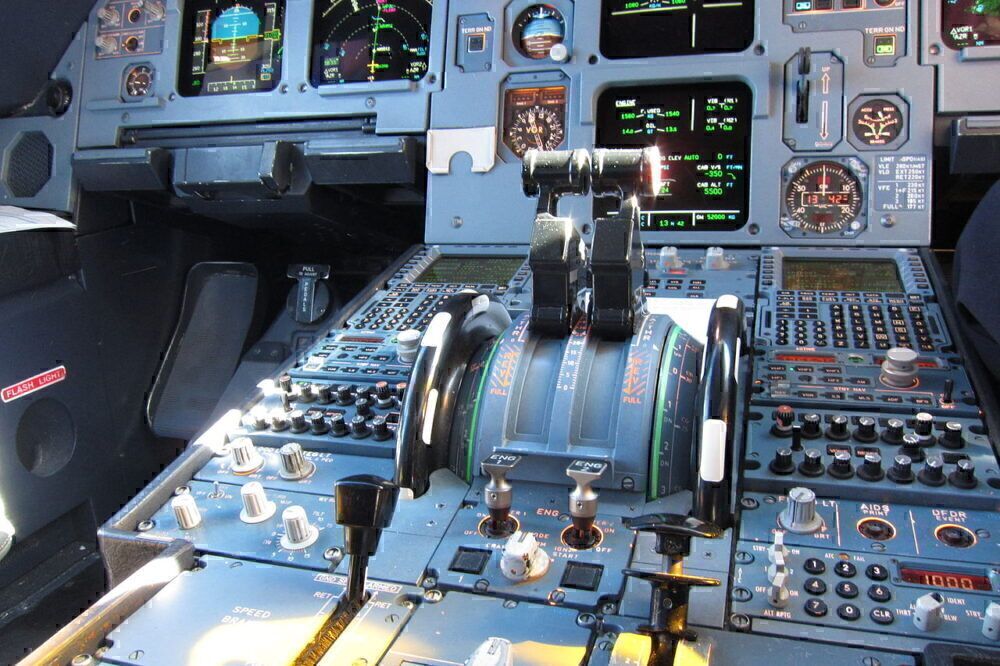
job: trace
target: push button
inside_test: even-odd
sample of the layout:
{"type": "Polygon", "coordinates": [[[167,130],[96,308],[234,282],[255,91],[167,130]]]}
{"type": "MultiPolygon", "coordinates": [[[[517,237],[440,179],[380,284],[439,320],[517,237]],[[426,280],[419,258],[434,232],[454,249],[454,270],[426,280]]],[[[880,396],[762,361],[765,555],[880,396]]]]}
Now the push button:
{"type": "Polygon", "coordinates": [[[894,614],[890,609],[882,607],[875,607],[870,612],[870,617],[873,622],[882,625],[889,625],[893,623],[895,618],[894,614]]]}
{"type": "Polygon", "coordinates": [[[857,573],[856,567],[853,563],[846,561],[839,561],[834,568],[834,572],[839,576],[845,578],[853,578],[857,573]]]}
{"type": "Polygon", "coordinates": [[[837,613],[840,618],[844,620],[853,622],[859,619],[861,614],[860,609],[855,605],[847,603],[842,605],[837,609],[837,613]]]}
{"type": "Polygon", "coordinates": [[[806,601],[804,608],[805,612],[810,616],[818,618],[826,616],[828,612],[828,607],[826,603],[820,599],[813,598],[806,601]]]}
{"type": "Polygon", "coordinates": [[[813,577],[806,580],[804,588],[807,593],[815,595],[823,595],[827,590],[827,586],[823,580],[819,578],[813,577]]]}

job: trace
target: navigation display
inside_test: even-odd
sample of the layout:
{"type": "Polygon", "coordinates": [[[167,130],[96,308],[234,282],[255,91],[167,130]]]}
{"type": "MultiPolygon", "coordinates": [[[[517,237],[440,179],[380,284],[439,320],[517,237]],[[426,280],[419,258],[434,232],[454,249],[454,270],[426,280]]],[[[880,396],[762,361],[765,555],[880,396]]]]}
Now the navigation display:
{"type": "Polygon", "coordinates": [[[275,88],[281,75],[284,0],[188,0],[184,4],[182,44],[178,88],[181,96],[192,96],[269,91],[275,88]]]}
{"type": "Polygon", "coordinates": [[[659,147],[662,161],[661,189],[653,207],[643,212],[642,229],[649,231],[723,231],[739,229],[747,222],[749,202],[749,180],[752,94],[748,86],[737,81],[705,84],[678,84],[608,89],[599,98],[597,117],[597,145],[610,148],[659,147]]]}
{"type": "Polygon", "coordinates": [[[457,256],[444,256],[439,258],[414,281],[419,284],[491,284],[500,286],[507,285],[524,263],[523,257],[457,256]]]}
{"type": "Polygon", "coordinates": [[[942,39],[949,48],[957,50],[969,47],[1000,45],[1000,0],[942,0],[942,39]]]}
{"type": "Polygon", "coordinates": [[[753,40],[755,20],[754,0],[602,0],[602,11],[600,35],[600,50],[607,59],[654,57],[744,51],[753,40]]]}
{"type": "Polygon", "coordinates": [[[788,290],[837,291],[904,293],[895,261],[888,260],[839,260],[835,262],[825,260],[784,258],[783,263],[782,287],[788,290]]]}

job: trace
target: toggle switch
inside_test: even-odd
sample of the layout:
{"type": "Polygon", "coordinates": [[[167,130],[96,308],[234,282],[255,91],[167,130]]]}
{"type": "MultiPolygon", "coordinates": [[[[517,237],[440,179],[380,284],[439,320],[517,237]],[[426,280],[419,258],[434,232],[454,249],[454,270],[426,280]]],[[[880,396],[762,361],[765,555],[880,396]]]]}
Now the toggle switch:
{"type": "Polygon", "coordinates": [[[598,495],[592,486],[606,471],[608,463],[604,461],[574,460],[567,469],[566,474],[577,483],[569,498],[569,510],[574,525],[566,531],[566,544],[577,549],[591,548],[598,540],[601,535],[594,527],[598,506],[598,495]]]}
{"type": "Polygon", "coordinates": [[[306,459],[302,446],[294,442],[283,445],[279,450],[279,454],[281,465],[278,475],[287,480],[301,480],[307,478],[313,474],[316,468],[314,463],[306,459]]]}
{"type": "Polygon", "coordinates": [[[234,440],[230,445],[231,459],[231,470],[238,475],[249,475],[259,470],[264,465],[264,459],[257,450],[251,439],[247,437],[241,437],[234,440]]]}
{"type": "Polygon", "coordinates": [[[202,517],[194,496],[187,492],[176,496],[171,501],[171,507],[178,525],[181,530],[190,530],[200,525],[202,521],[202,517]]]}
{"type": "Polygon", "coordinates": [[[930,632],[939,628],[943,620],[944,610],[944,598],[940,593],[932,592],[919,597],[914,604],[912,620],[917,629],[926,632],[930,632]]]}
{"type": "Polygon", "coordinates": [[[240,513],[240,520],[249,524],[255,524],[263,522],[271,518],[275,514],[276,504],[267,499],[266,492],[261,483],[254,481],[243,485],[240,492],[243,508],[240,513]]]}
{"type": "Polygon", "coordinates": [[[286,507],[282,514],[282,521],[285,533],[280,539],[280,546],[287,550],[302,550],[314,544],[318,538],[319,532],[317,528],[311,524],[304,508],[297,505],[286,507]]]}
{"type": "Polygon", "coordinates": [[[516,466],[522,460],[520,456],[495,451],[491,456],[481,463],[482,472],[491,478],[484,488],[484,500],[490,515],[484,526],[487,537],[507,537],[515,531],[516,523],[510,519],[510,511],[512,504],[513,489],[506,477],[516,466]]]}

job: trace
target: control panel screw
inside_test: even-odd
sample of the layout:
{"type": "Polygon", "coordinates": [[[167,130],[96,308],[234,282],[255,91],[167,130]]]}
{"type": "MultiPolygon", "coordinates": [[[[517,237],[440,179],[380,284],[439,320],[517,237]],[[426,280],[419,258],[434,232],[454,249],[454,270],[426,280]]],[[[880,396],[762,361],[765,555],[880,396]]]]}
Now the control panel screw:
{"type": "Polygon", "coordinates": [[[385,617],[385,622],[389,624],[396,624],[399,620],[399,614],[391,613],[385,617]]]}
{"type": "Polygon", "coordinates": [[[602,605],[601,612],[606,615],[611,615],[615,613],[617,609],[616,603],[609,602],[602,605]]]}
{"type": "Polygon", "coordinates": [[[474,588],[477,592],[484,593],[488,591],[490,584],[488,580],[484,579],[479,579],[474,583],[474,588]]]}
{"type": "Polygon", "coordinates": [[[747,615],[741,614],[733,614],[730,618],[730,623],[733,629],[737,631],[744,632],[749,631],[750,627],[750,619],[747,615]]]}
{"type": "Polygon", "coordinates": [[[759,502],[754,498],[745,497],[741,499],[741,505],[744,509],[749,510],[756,510],[759,506],[759,502]]]}
{"type": "Polygon", "coordinates": [[[427,576],[422,583],[422,587],[425,589],[431,589],[437,587],[437,581],[436,577],[432,576],[427,576]]]}
{"type": "Polygon", "coordinates": [[[84,653],[75,656],[71,661],[71,666],[90,666],[95,663],[94,658],[89,654],[84,653]]]}
{"type": "Polygon", "coordinates": [[[367,108],[374,108],[376,104],[376,102],[374,98],[373,97],[369,97],[365,100],[365,104],[367,108]]]}
{"type": "Polygon", "coordinates": [[[141,659],[144,655],[144,650],[135,650],[129,654],[129,660],[137,660],[141,659]]]}
{"type": "Polygon", "coordinates": [[[514,600],[510,599],[505,599],[502,606],[506,609],[513,609],[518,606],[518,602],[514,600]]]}
{"type": "Polygon", "coordinates": [[[896,225],[896,221],[895,217],[889,214],[881,215],[880,222],[883,227],[890,228],[896,225]]]}
{"type": "Polygon", "coordinates": [[[584,627],[588,627],[594,624],[596,620],[595,616],[589,613],[582,613],[577,616],[576,622],[579,626],[584,627]]]}
{"type": "Polygon", "coordinates": [[[548,599],[549,603],[554,604],[562,604],[565,600],[565,591],[557,588],[548,594],[548,599]]]}
{"type": "Polygon", "coordinates": [[[146,532],[152,530],[155,526],[155,521],[148,519],[140,522],[137,526],[137,531],[142,532],[146,532]]]}
{"type": "Polygon", "coordinates": [[[735,587],[732,592],[732,596],[733,600],[740,602],[744,602],[749,601],[752,597],[752,593],[747,588],[741,587],[735,587]]]}
{"type": "Polygon", "coordinates": [[[881,662],[878,658],[874,657],[865,657],[862,661],[863,666],[881,666],[881,662]]]}
{"type": "Polygon", "coordinates": [[[464,222],[463,218],[459,216],[453,216],[451,223],[453,228],[459,228],[463,226],[464,222]]]}
{"type": "Polygon", "coordinates": [[[429,603],[436,603],[440,601],[443,597],[442,592],[436,589],[427,590],[424,594],[424,599],[429,603]]]}

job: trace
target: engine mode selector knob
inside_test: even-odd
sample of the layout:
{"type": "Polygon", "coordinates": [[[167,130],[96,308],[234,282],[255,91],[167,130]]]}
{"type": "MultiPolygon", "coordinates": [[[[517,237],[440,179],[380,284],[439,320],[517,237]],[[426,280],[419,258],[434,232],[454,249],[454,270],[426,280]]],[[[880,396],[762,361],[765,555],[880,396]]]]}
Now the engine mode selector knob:
{"type": "Polygon", "coordinates": [[[938,487],[944,485],[946,481],[943,468],[944,463],[942,456],[931,456],[926,459],[923,467],[917,475],[918,482],[931,487],[938,487]]]}
{"type": "Polygon", "coordinates": [[[857,477],[865,481],[874,482],[881,480],[886,476],[882,466],[882,458],[880,454],[876,452],[870,452],[865,455],[863,464],[859,466],[857,473],[857,477]]]}
{"type": "Polygon", "coordinates": [[[907,456],[914,462],[922,462],[925,458],[925,452],[919,438],[916,434],[910,433],[903,436],[902,445],[898,450],[899,454],[907,456]]]}
{"type": "Polygon", "coordinates": [[[240,437],[230,443],[230,450],[232,459],[231,464],[231,469],[235,474],[242,475],[246,475],[251,474],[259,470],[264,465],[264,459],[256,449],[251,439],[247,437],[240,437]]]}
{"type": "Polygon", "coordinates": [[[930,632],[939,628],[943,620],[945,603],[944,598],[939,592],[931,592],[918,598],[914,604],[912,620],[915,627],[921,631],[930,632]]]}
{"type": "Polygon", "coordinates": [[[779,516],[779,523],[784,529],[797,534],[809,534],[814,533],[822,527],[823,522],[816,509],[816,495],[810,488],[796,487],[789,490],[786,500],[786,507],[779,516]]]}
{"type": "Polygon", "coordinates": [[[844,480],[854,477],[854,471],[852,461],[852,455],[849,451],[839,450],[834,453],[834,457],[827,469],[827,473],[832,477],[836,479],[844,480]]]}
{"type": "Polygon", "coordinates": [[[728,270],[730,265],[725,255],[725,250],[721,247],[713,246],[706,249],[704,260],[704,270],[728,270]]]}
{"type": "Polygon", "coordinates": [[[255,524],[263,522],[271,518],[277,509],[275,503],[268,500],[265,489],[260,482],[255,481],[242,485],[240,493],[243,507],[240,513],[240,520],[249,524],[255,524]]]}
{"type": "Polygon", "coordinates": [[[886,385],[898,388],[910,388],[916,384],[918,375],[917,361],[918,357],[917,352],[911,349],[898,347],[887,350],[885,358],[881,364],[880,379],[886,385]]]}
{"type": "Polygon", "coordinates": [[[791,450],[787,448],[780,448],[775,452],[775,456],[769,464],[770,471],[779,475],[788,475],[793,473],[796,468],[793,459],[793,455],[791,450]]]}
{"type": "Polygon", "coordinates": [[[289,427],[292,433],[302,433],[309,429],[309,426],[306,421],[305,414],[300,410],[294,410],[288,414],[289,427]]]}
{"type": "Polygon", "coordinates": [[[538,579],[546,574],[551,563],[550,557],[539,545],[533,533],[518,530],[506,541],[499,564],[502,574],[511,581],[522,582],[538,579]]]}
{"type": "Polygon", "coordinates": [[[825,469],[822,460],[822,452],[818,449],[809,449],[805,451],[803,460],[798,467],[798,471],[805,476],[812,477],[818,477],[824,475],[825,469]]]}
{"type": "Polygon", "coordinates": [[[392,437],[392,432],[389,427],[385,416],[377,415],[372,420],[371,426],[373,437],[376,441],[384,441],[392,437]]]}
{"type": "Polygon", "coordinates": [[[802,419],[802,436],[808,439],[814,439],[818,438],[822,435],[821,426],[821,418],[819,414],[813,413],[805,415],[802,419]]]}
{"type": "Polygon", "coordinates": [[[283,445],[279,450],[279,455],[281,463],[281,467],[279,473],[282,478],[289,480],[299,480],[304,479],[312,475],[315,470],[315,464],[306,458],[302,446],[294,442],[283,445]]]}
{"type": "Polygon", "coordinates": [[[281,515],[285,534],[279,538],[281,547],[287,550],[299,550],[307,548],[317,541],[319,532],[317,528],[311,524],[304,508],[297,505],[293,505],[286,508],[281,515]]]}
{"type": "Polygon", "coordinates": [[[574,524],[564,532],[567,545],[577,549],[588,549],[600,540],[600,532],[594,527],[598,506],[598,495],[592,486],[606,471],[608,463],[604,461],[575,460],[566,468],[566,474],[577,484],[569,498],[569,511],[574,524]]]}
{"type": "Polygon", "coordinates": [[[876,430],[876,420],[871,417],[866,416],[858,418],[857,427],[854,433],[854,439],[863,443],[871,443],[877,441],[878,437],[876,430]]]}
{"type": "Polygon", "coordinates": [[[849,420],[846,416],[840,415],[836,415],[831,419],[829,427],[826,432],[826,436],[830,439],[837,441],[844,441],[850,437],[849,428],[849,420]]]}
{"type": "Polygon", "coordinates": [[[938,442],[944,448],[955,450],[963,448],[965,444],[963,433],[963,427],[960,422],[949,421],[944,424],[943,434],[939,437],[938,442]]]}
{"type": "Polygon", "coordinates": [[[322,435],[329,431],[329,426],[326,420],[325,415],[321,412],[313,412],[308,416],[309,428],[312,433],[316,435],[322,435]]]}
{"type": "Polygon", "coordinates": [[[948,481],[951,485],[960,489],[968,490],[976,487],[978,483],[975,473],[975,465],[970,459],[960,459],[956,464],[955,470],[948,476],[948,481]]]}
{"type": "Polygon", "coordinates": [[[893,460],[893,464],[887,473],[887,477],[893,482],[901,484],[908,484],[913,482],[915,478],[912,469],[912,461],[910,457],[905,455],[896,455],[893,460]]]}
{"type": "Polygon", "coordinates": [[[202,517],[194,496],[187,492],[176,496],[171,501],[171,508],[174,514],[178,527],[182,530],[190,530],[200,525],[202,521],[202,517]]]}
{"type": "Polygon", "coordinates": [[[905,422],[897,418],[888,419],[885,430],[882,431],[881,440],[889,444],[899,444],[903,442],[905,422]]]}
{"type": "Polygon", "coordinates": [[[420,341],[422,336],[421,332],[415,329],[408,329],[401,332],[397,335],[397,355],[400,361],[404,363],[411,364],[415,361],[419,351],[420,341]]]}
{"type": "Polygon", "coordinates": [[[489,512],[489,518],[483,523],[483,530],[486,536],[494,538],[509,537],[516,529],[516,522],[510,518],[510,511],[512,504],[513,489],[506,477],[521,460],[520,456],[495,451],[491,456],[481,463],[482,472],[491,478],[484,488],[484,495],[485,503],[489,512]]]}

